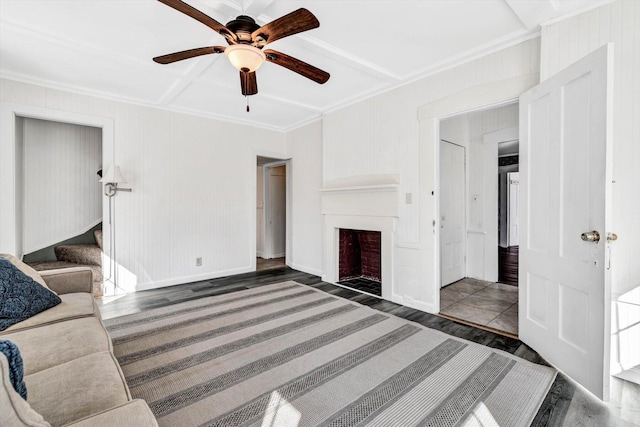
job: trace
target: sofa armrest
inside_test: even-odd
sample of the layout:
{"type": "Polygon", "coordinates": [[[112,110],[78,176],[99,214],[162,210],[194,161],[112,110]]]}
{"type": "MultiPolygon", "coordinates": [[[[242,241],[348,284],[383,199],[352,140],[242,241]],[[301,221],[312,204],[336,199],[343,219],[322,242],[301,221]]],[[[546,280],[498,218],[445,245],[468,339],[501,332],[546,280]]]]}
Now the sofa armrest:
{"type": "Polygon", "coordinates": [[[45,270],[39,272],[49,288],[58,294],[64,294],[78,292],[92,293],[93,277],[90,267],[70,267],[72,268],[67,268],[51,270],[45,270]]]}
{"type": "Polygon", "coordinates": [[[99,426],[120,427],[118,426],[127,427],[131,426],[142,427],[158,427],[156,419],[145,401],[140,399],[136,399],[121,405],[82,419],[66,425],[68,427],[92,427],[99,426]]]}

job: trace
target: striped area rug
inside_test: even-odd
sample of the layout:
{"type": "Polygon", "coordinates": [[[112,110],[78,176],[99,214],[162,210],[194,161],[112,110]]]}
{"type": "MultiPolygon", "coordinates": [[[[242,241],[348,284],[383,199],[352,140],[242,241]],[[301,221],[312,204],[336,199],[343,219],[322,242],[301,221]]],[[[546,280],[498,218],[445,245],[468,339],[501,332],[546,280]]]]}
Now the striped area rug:
{"type": "Polygon", "coordinates": [[[285,282],[179,304],[104,321],[112,337],[115,351],[134,397],[146,400],[162,426],[414,426],[529,426],[555,377],[555,371],[499,351],[450,336],[294,282],[285,282]]]}

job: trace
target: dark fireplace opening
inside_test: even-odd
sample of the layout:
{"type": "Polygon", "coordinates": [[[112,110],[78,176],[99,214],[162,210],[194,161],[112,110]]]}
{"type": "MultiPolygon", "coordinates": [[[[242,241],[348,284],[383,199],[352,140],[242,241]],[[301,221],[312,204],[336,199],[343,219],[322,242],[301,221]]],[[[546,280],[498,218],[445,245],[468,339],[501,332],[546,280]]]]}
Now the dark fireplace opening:
{"type": "Polygon", "coordinates": [[[381,233],[376,231],[372,231],[345,229],[339,229],[339,248],[338,283],[362,291],[381,296],[381,233]]]}

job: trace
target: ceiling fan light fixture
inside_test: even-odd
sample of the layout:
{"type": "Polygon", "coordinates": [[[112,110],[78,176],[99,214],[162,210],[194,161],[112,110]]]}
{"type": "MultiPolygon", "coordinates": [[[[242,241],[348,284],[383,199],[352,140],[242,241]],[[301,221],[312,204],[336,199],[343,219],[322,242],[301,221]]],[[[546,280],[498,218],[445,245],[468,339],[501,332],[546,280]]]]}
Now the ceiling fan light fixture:
{"type": "Polygon", "coordinates": [[[252,72],[258,69],[265,61],[266,57],[263,51],[253,46],[245,44],[236,44],[230,46],[225,49],[225,55],[233,66],[239,71],[248,72],[252,72]]]}

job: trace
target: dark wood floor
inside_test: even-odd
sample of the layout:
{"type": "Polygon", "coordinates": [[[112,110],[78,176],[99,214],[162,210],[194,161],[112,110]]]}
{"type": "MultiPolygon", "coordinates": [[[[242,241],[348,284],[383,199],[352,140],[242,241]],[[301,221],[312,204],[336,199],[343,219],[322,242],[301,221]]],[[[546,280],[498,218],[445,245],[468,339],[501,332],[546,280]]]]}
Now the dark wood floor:
{"type": "MultiPolygon", "coordinates": [[[[297,271],[284,267],[280,268],[146,291],[115,297],[107,297],[99,301],[101,313],[105,319],[124,315],[204,297],[229,293],[288,280],[292,280],[359,303],[370,307],[479,344],[505,351],[535,363],[548,365],[536,352],[517,339],[482,330],[434,315],[429,314],[371,296],[323,282],[319,277],[297,271]]],[[[605,404],[588,394],[563,375],[559,373],[531,426],[587,426],[602,427],[611,426],[628,427],[640,425],[640,386],[620,380],[614,381],[612,403],[605,404]]]]}
{"type": "Polygon", "coordinates": [[[513,246],[508,248],[499,247],[499,262],[498,281],[509,285],[518,286],[518,270],[519,246],[513,246]]]}

